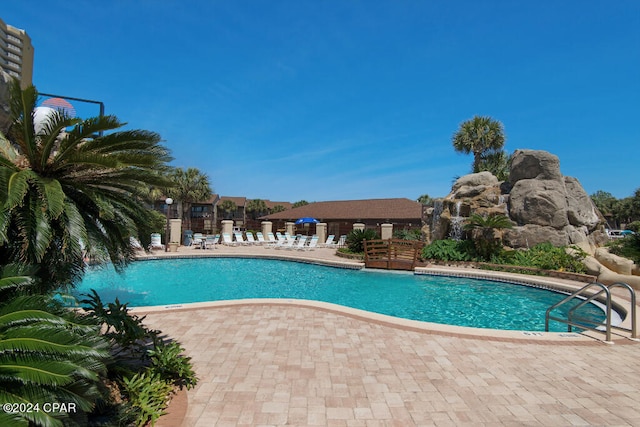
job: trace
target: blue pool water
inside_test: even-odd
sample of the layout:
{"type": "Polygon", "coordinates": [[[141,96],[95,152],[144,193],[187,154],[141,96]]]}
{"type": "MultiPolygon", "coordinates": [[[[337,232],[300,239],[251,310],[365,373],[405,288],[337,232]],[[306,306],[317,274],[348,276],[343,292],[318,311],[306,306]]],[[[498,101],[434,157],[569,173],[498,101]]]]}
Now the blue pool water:
{"type": "MultiPolygon", "coordinates": [[[[561,294],[534,288],[484,280],[418,275],[403,273],[343,269],[285,261],[237,258],[200,258],[196,259],[172,259],[141,261],[131,264],[121,276],[110,267],[91,269],[76,290],[76,294],[86,293],[94,288],[105,302],[118,298],[122,302],[129,302],[130,307],[251,298],[284,298],[317,300],[408,319],[472,327],[513,330],[544,331],[545,310],[565,297],[561,294]]],[[[579,315],[603,321],[604,313],[597,307],[590,304],[579,315]]],[[[566,331],[566,325],[551,323],[551,331],[566,331]]]]}

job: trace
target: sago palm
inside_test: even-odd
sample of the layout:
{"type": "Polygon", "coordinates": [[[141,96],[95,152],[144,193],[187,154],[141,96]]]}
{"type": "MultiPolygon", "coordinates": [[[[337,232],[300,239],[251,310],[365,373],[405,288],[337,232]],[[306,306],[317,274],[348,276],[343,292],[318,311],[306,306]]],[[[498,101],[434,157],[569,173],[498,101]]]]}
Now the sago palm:
{"type": "Polygon", "coordinates": [[[473,173],[478,172],[482,161],[482,155],[503,149],[505,141],[504,129],[502,123],[487,116],[474,116],[473,118],[462,123],[457,131],[452,138],[452,142],[455,150],[466,154],[473,153],[474,157],[473,168],[473,173]]]}
{"type": "Polygon", "coordinates": [[[0,399],[5,405],[0,413],[0,425],[35,426],[56,426],[69,425],[67,414],[61,412],[53,413],[45,410],[45,403],[64,402],[75,406],[76,411],[90,411],[99,395],[99,373],[105,370],[104,362],[108,356],[105,341],[99,336],[99,327],[88,324],[70,311],[61,308],[45,295],[23,295],[20,289],[31,285],[30,277],[22,275],[12,264],[0,270],[0,399]],[[13,405],[30,404],[33,410],[37,404],[39,410],[13,412],[6,410],[13,405]]]}
{"type": "Polygon", "coordinates": [[[133,255],[129,238],[136,237],[151,221],[152,215],[137,195],[141,187],[170,185],[163,176],[170,158],[168,150],[160,144],[160,136],[152,132],[141,130],[116,130],[125,125],[113,116],[103,116],[82,120],[70,118],[60,111],[52,111],[36,131],[34,120],[38,94],[33,86],[21,91],[17,81],[12,85],[10,106],[13,122],[6,138],[0,138],[0,260],[41,266],[38,276],[52,288],[71,282],[81,274],[83,256],[102,255],[112,261],[116,267],[124,265],[133,255]]]}

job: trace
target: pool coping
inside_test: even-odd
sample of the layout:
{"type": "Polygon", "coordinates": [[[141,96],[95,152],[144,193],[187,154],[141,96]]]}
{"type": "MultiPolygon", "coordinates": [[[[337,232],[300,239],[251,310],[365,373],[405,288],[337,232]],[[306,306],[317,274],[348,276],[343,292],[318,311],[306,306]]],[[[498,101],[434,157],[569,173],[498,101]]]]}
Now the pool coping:
{"type": "MultiPolygon", "coordinates": [[[[151,306],[145,306],[130,308],[131,312],[136,314],[155,313],[165,311],[181,311],[262,305],[274,305],[303,307],[351,317],[357,319],[410,331],[477,339],[519,342],[533,342],[541,344],[556,344],[560,343],[575,344],[605,343],[604,334],[588,331],[580,332],[549,332],[506,330],[458,326],[400,318],[325,302],[300,299],[286,299],[261,298],[251,299],[230,300],[151,306]]],[[[582,287],[584,283],[563,279],[511,273],[450,267],[430,267],[417,267],[407,274],[474,278],[532,286],[544,289],[563,292],[571,292],[582,287]]],[[[286,255],[282,254],[232,253],[200,253],[202,254],[147,255],[138,259],[143,260],[214,258],[250,258],[279,260],[351,269],[364,269],[364,263],[349,262],[306,257],[286,255]]],[[[612,343],[632,343],[636,341],[612,329],[612,343]]],[[[623,299],[613,295],[612,304],[618,310],[629,313],[628,304],[623,299]]],[[[619,326],[630,328],[630,318],[628,314],[619,326]]]]}

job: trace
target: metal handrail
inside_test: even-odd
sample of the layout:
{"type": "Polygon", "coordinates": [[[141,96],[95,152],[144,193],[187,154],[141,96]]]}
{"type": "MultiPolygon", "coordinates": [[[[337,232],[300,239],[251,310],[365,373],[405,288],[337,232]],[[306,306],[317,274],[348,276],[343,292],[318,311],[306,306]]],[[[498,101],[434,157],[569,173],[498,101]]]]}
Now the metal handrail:
{"type": "Polygon", "coordinates": [[[617,329],[631,332],[631,339],[637,339],[636,320],[636,300],[635,291],[627,283],[617,282],[608,286],[598,282],[594,282],[586,285],[552,306],[546,311],[545,318],[545,331],[549,332],[549,321],[552,320],[567,324],[570,333],[573,326],[597,332],[603,332],[598,328],[585,325],[585,322],[598,326],[602,326],[587,319],[579,318],[574,315],[575,311],[586,304],[600,297],[603,293],[606,294],[605,304],[606,310],[606,318],[605,327],[606,341],[611,343],[611,331],[612,327],[617,329]],[[629,290],[631,298],[631,317],[632,327],[629,329],[611,325],[611,293],[610,289],[615,287],[622,287],[629,290]],[[582,300],[579,304],[571,308],[568,313],[567,319],[551,316],[550,314],[553,310],[576,298],[581,298],[582,300]],[[601,289],[597,292],[592,294],[587,298],[582,294],[588,289],[595,286],[601,289]]]}

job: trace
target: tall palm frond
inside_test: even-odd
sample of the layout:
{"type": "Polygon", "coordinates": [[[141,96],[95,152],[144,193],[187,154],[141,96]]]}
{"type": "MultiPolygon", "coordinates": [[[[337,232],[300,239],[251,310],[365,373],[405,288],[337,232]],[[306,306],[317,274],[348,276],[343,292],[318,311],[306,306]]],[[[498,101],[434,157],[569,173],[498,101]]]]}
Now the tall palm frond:
{"type": "Polygon", "coordinates": [[[474,116],[473,118],[462,123],[452,138],[452,142],[455,150],[467,154],[471,153],[474,155],[473,172],[478,172],[482,156],[484,153],[501,150],[505,142],[504,128],[502,123],[487,116],[474,116]]]}
{"type": "Polygon", "coordinates": [[[72,282],[83,272],[83,257],[105,255],[118,269],[134,257],[130,242],[132,237],[139,238],[140,224],[148,224],[154,216],[144,204],[140,196],[140,188],[152,186],[161,187],[171,185],[165,176],[171,159],[158,134],[143,130],[118,130],[125,125],[113,116],[102,116],[83,120],[73,119],[58,111],[51,112],[42,123],[35,123],[35,111],[38,95],[33,86],[22,91],[16,81],[11,88],[11,110],[13,121],[6,138],[0,140],[0,258],[44,267],[38,276],[47,280],[52,288],[72,282]]]}

